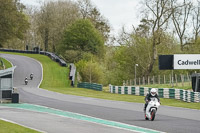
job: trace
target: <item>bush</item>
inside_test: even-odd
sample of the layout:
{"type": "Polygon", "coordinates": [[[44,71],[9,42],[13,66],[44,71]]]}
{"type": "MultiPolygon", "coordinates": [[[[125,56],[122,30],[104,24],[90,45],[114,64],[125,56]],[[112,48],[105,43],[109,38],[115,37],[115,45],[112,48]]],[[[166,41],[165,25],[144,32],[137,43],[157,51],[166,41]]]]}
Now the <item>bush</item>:
{"type": "Polygon", "coordinates": [[[80,60],[76,65],[79,73],[81,77],[81,81],[84,82],[98,83],[102,83],[103,75],[103,69],[101,68],[99,63],[98,62],[90,61],[80,60]]]}

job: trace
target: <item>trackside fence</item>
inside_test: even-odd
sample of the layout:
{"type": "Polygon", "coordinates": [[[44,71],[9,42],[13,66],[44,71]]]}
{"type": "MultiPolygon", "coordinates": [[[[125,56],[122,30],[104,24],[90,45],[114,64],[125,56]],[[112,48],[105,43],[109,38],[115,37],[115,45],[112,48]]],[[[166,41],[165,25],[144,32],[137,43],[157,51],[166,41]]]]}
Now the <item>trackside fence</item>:
{"type": "Polygon", "coordinates": [[[49,52],[45,51],[36,51],[22,50],[9,49],[5,49],[1,48],[0,51],[9,52],[23,53],[32,54],[40,54],[45,55],[52,59],[53,61],[57,62],[62,66],[64,67],[67,66],[67,63],[60,57],[54,53],[49,52]]]}
{"type": "MultiPolygon", "coordinates": [[[[160,98],[164,98],[177,99],[187,102],[200,102],[200,92],[195,92],[187,90],[180,89],[164,88],[156,88],[159,96],[160,98]]],[[[150,92],[151,88],[147,87],[131,86],[119,86],[109,85],[110,93],[123,94],[135,95],[142,96],[146,96],[146,94],[150,92]]]]}
{"type": "Polygon", "coordinates": [[[91,83],[85,82],[81,82],[83,83],[78,83],[77,87],[80,88],[85,88],[94,90],[98,91],[102,91],[103,85],[101,84],[91,83]]]}

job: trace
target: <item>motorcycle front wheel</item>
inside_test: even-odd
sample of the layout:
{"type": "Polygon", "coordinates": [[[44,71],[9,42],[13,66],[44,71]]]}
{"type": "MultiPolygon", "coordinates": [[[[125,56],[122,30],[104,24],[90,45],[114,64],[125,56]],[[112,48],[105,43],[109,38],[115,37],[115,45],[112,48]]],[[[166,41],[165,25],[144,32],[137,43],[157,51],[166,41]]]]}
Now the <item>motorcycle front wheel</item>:
{"type": "Polygon", "coordinates": [[[152,110],[151,115],[151,120],[152,122],[155,118],[155,115],[156,111],[154,110],[152,110]]]}
{"type": "Polygon", "coordinates": [[[146,115],[145,113],[145,120],[149,120],[146,115]]]}

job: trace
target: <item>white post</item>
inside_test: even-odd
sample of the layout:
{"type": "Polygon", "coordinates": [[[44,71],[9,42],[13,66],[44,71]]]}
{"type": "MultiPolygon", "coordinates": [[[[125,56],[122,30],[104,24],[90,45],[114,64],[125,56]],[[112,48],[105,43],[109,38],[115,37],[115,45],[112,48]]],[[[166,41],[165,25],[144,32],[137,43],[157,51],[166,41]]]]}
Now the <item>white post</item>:
{"type": "Polygon", "coordinates": [[[137,76],[136,75],[136,68],[138,65],[139,64],[135,64],[135,87],[137,85],[136,80],[137,76]]]}

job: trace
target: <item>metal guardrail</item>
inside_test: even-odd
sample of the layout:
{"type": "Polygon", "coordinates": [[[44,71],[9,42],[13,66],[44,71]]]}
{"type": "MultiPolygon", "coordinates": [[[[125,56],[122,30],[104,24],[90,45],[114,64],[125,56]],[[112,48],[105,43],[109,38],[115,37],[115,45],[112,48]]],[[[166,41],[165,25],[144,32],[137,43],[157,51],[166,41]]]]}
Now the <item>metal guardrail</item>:
{"type": "Polygon", "coordinates": [[[67,63],[57,55],[53,53],[44,51],[36,51],[22,50],[7,49],[0,49],[0,51],[9,52],[25,53],[32,54],[41,54],[46,55],[52,59],[53,60],[57,62],[62,66],[67,66],[67,63]]]}

